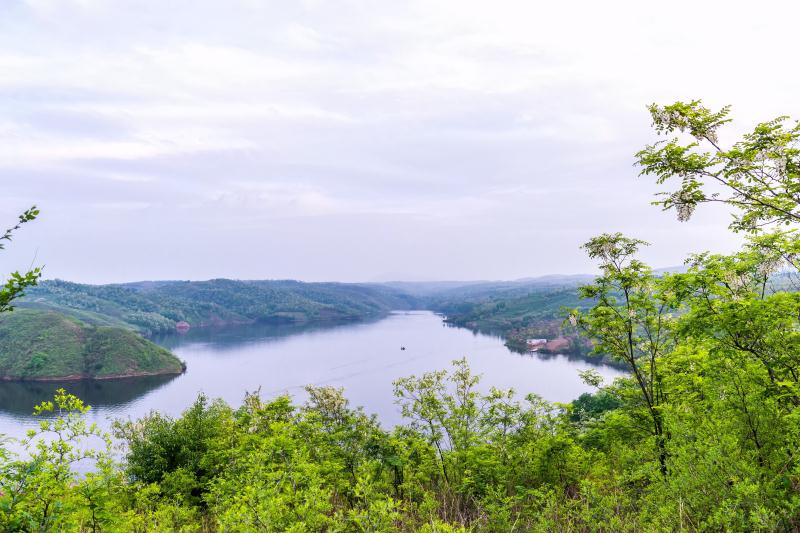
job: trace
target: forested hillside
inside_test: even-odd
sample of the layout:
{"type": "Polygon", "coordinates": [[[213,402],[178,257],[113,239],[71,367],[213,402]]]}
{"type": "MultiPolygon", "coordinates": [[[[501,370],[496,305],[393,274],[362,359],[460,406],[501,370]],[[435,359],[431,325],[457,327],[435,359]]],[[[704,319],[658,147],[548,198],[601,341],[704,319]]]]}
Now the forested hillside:
{"type": "MultiPolygon", "coordinates": [[[[564,328],[564,309],[588,306],[590,302],[582,302],[578,294],[578,284],[592,281],[592,276],[565,276],[540,278],[504,284],[489,283],[449,289],[429,295],[424,301],[430,308],[445,315],[448,323],[483,332],[495,334],[503,337],[510,348],[519,351],[526,351],[526,339],[533,338],[557,339],[561,342],[553,344],[554,352],[584,355],[591,349],[588,343],[580,340],[573,328],[564,328]]],[[[545,347],[541,351],[551,351],[545,347]]]]}
{"type": "Polygon", "coordinates": [[[128,327],[145,334],[173,331],[177,322],[184,321],[194,327],[267,321],[284,322],[345,321],[378,317],[394,309],[407,309],[414,306],[414,298],[387,287],[334,283],[305,283],[294,281],[243,281],[219,279],[206,281],[174,281],[146,282],[112,285],[88,285],[56,280],[45,281],[30,289],[19,305],[58,310],[91,323],[128,327]]]}

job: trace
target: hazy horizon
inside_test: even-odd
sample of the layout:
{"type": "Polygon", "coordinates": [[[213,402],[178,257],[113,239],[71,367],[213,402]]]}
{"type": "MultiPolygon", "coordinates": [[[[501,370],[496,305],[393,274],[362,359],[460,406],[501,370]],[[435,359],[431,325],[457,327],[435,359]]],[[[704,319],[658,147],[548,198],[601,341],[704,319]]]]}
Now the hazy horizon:
{"type": "Polygon", "coordinates": [[[136,279],[95,283],[87,281],[83,282],[65,278],[43,276],[41,281],[60,281],[73,282],[92,285],[120,285],[140,283],[177,282],[196,282],[211,281],[221,279],[233,281],[297,281],[307,283],[334,283],[357,284],[378,284],[387,285],[396,283],[401,284],[405,283],[410,284],[468,284],[491,283],[512,283],[530,281],[552,278],[566,278],[592,276],[596,274],[586,272],[582,273],[554,273],[511,279],[400,279],[344,281],[335,279],[323,279],[312,281],[302,280],[294,278],[240,278],[224,276],[209,278],[136,279]]]}
{"type": "Polygon", "coordinates": [[[721,136],[724,144],[757,123],[782,115],[799,116],[800,75],[791,66],[798,5],[769,2],[756,9],[743,4],[693,2],[544,5],[521,2],[410,1],[405,3],[201,1],[105,3],[93,0],[13,0],[0,7],[0,167],[3,177],[0,228],[12,225],[17,214],[34,203],[42,209],[41,219],[25,227],[1,256],[5,272],[44,263],[46,277],[89,283],[220,278],[358,282],[464,280],[510,280],[545,275],[595,272],[579,245],[600,232],[620,231],[653,243],[642,255],[652,266],[679,265],[691,251],[732,252],[741,240],[727,230],[728,215],[718,208],[702,209],[686,224],[650,205],[657,187],[633,168],[633,154],[653,140],[646,105],[701,98],[712,109],[731,103],[734,122],[721,136]],[[755,64],[767,78],[742,75],[755,64]]]}

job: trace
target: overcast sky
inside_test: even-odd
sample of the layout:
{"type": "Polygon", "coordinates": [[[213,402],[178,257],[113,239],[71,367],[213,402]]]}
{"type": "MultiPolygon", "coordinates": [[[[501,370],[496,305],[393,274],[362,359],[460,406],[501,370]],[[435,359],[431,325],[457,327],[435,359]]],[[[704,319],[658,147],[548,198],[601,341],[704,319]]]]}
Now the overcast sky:
{"type": "Polygon", "coordinates": [[[578,245],[601,231],[622,231],[653,242],[644,257],[656,266],[678,265],[689,251],[733,251],[738,240],[727,232],[727,213],[704,210],[686,224],[648,204],[656,188],[633,168],[633,154],[652,139],[645,105],[701,97],[710,107],[732,104],[736,122],[722,142],[758,122],[783,114],[800,117],[797,23],[800,14],[795,2],[654,2],[358,1],[160,0],[0,0],[0,214],[7,225],[30,203],[41,206],[41,219],[25,228],[0,260],[3,271],[27,267],[33,259],[46,265],[46,277],[96,283],[147,279],[270,278],[355,281],[461,279],[510,279],[543,274],[593,272],[578,245]]]}

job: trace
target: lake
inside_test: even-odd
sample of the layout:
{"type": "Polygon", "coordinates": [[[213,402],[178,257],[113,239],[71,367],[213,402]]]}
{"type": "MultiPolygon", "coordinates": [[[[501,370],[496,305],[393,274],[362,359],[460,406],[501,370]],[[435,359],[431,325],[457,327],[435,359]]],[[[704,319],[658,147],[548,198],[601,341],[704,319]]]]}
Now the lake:
{"type": "Polygon", "coordinates": [[[240,405],[246,391],[260,390],[263,398],[287,393],[304,402],[306,384],[342,386],[352,405],[363,406],[368,413],[376,413],[385,425],[394,425],[403,420],[394,401],[392,381],[400,377],[448,368],[452,360],[466,357],[473,371],[483,376],[481,387],[515,388],[521,398],[530,393],[536,393],[548,400],[566,402],[591,389],[580,381],[577,371],[593,367],[609,380],[621,373],[614,368],[560,355],[517,354],[507,349],[500,338],[450,326],[432,311],[396,312],[378,321],[321,327],[251,325],[213,329],[194,329],[182,335],[176,334],[154,339],[187,362],[187,371],[179,376],[60,383],[0,382],[0,435],[19,437],[37,421],[31,414],[33,405],[50,398],[57,387],[64,387],[93,406],[88,418],[107,429],[114,418],[138,418],[153,409],[176,416],[190,405],[201,391],[213,398],[219,397],[233,405],[240,405]]]}

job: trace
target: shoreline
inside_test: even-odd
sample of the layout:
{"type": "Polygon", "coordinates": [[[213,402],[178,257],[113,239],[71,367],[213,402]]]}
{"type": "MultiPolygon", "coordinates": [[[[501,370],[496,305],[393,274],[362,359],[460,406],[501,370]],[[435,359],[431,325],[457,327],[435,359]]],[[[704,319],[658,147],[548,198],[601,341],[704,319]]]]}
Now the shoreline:
{"type": "Polygon", "coordinates": [[[27,377],[12,377],[4,376],[0,377],[0,382],[27,382],[31,383],[44,382],[55,382],[104,381],[134,379],[143,377],[160,376],[176,376],[184,374],[188,368],[185,362],[181,361],[182,365],[182,369],[178,372],[172,371],[140,372],[128,374],[117,374],[101,376],[92,376],[80,374],[74,374],[65,376],[27,377]]]}

